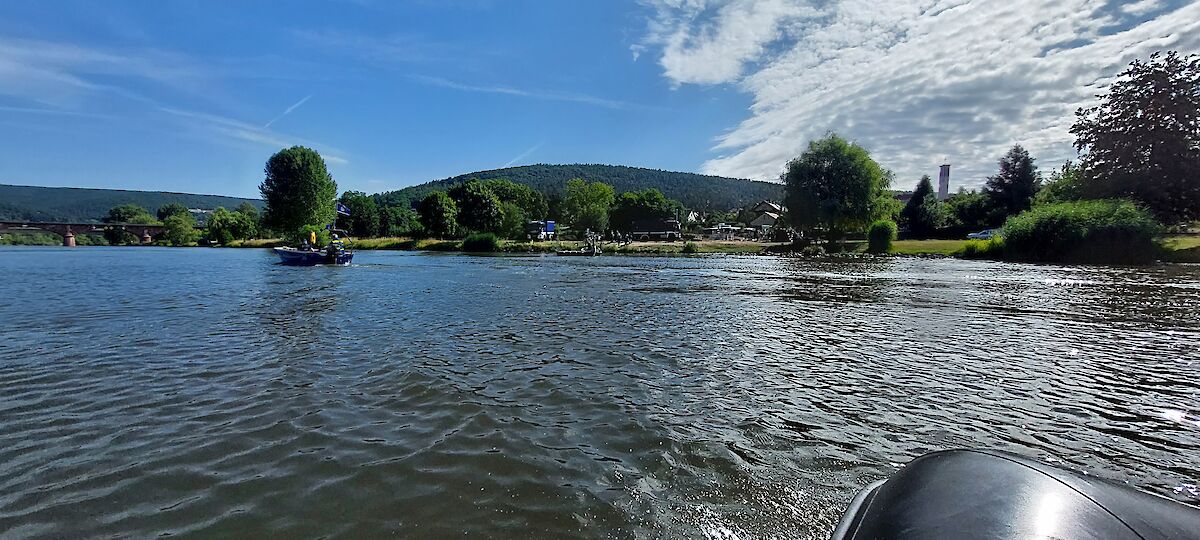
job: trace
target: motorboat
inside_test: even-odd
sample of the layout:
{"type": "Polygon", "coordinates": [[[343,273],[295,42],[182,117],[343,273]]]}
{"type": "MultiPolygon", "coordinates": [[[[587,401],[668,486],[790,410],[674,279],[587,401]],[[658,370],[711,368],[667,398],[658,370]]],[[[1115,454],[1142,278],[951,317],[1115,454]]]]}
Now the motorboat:
{"type": "Polygon", "coordinates": [[[1200,509],[1180,502],[1004,452],[988,450],[952,450],[929,453],[914,460],[887,479],[868,485],[852,500],[830,539],[929,539],[962,538],[1014,539],[1038,538],[1136,539],[1141,540],[1200,538],[1200,509]]]}
{"type": "Polygon", "coordinates": [[[280,258],[282,264],[296,266],[335,265],[347,265],[352,262],[353,252],[342,247],[336,247],[331,244],[324,249],[284,247],[276,247],[272,249],[280,258]]]}

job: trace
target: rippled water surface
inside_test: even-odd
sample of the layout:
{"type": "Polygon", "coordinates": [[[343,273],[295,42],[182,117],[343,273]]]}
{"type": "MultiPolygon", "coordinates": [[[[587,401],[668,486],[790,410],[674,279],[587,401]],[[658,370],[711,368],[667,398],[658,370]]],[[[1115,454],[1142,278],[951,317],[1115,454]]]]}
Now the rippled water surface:
{"type": "Polygon", "coordinates": [[[925,451],[966,445],[1006,449],[1194,503],[1200,498],[1200,266],[1165,266],[1142,269],[1034,266],[919,259],[829,263],[762,257],[642,258],[489,257],[361,251],[353,268],[283,268],[264,250],[89,248],[11,248],[0,251],[0,537],[128,536],[355,537],[381,536],[825,538],[855,490],[925,451]]]}

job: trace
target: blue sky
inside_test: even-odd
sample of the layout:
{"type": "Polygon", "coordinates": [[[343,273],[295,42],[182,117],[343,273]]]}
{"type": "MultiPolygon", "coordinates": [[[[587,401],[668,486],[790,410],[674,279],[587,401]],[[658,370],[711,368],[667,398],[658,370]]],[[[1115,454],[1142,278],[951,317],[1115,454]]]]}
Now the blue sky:
{"type": "Polygon", "coordinates": [[[1179,0],[892,0],[528,0],[272,2],[132,1],[8,2],[0,4],[0,183],[166,190],[256,196],[263,163],[274,150],[293,144],[311,145],[325,155],[340,188],[377,192],[476,170],[531,163],[612,163],[770,180],[813,138],[834,130],[865,145],[882,165],[894,170],[901,188],[950,161],[955,185],[978,186],[1013,142],[1026,145],[1046,170],[1074,155],[1068,130],[1075,108],[1091,103],[1126,63],[1160,49],[1200,51],[1200,2],[1179,0]]]}
{"type": "Polygon", "coordinates": [[[284,8],[265,2],[22,2],[0,4],[0,78],[23,77],[32,82],[0,91],[0,182],[255,195],[265,159],[284,144],[309,144],[326,155],[340,188],[376,192],[462,173],[512,164],[598,162],[696,171],[710,154],[714,136],[741,118],[750,98],[729,87],[674,87],[653,61],[635,61],[630,49],[645,28],[642,6],[607,0],[584,2],[288,2],[284,8]],[[13,64],[32,73],[4,73],[13,64]]]}

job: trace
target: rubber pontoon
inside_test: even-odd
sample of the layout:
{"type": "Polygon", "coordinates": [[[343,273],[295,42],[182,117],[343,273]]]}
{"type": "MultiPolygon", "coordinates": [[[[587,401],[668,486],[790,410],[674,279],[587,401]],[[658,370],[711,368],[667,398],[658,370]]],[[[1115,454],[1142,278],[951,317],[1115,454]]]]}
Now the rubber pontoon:
{"type": "Polygon", "coordinates": [[[1132,539],[1146,540],[1200,538],[1200,509],[1114,483],[1078,474],[1003,452],[980,450],[949,450],[920,456],[888,479],[865,487],[848,507],[831,539],[835,540],[852,539],[945,539],[968,538],[1018,539],[1035,538],[1132,539]]]}

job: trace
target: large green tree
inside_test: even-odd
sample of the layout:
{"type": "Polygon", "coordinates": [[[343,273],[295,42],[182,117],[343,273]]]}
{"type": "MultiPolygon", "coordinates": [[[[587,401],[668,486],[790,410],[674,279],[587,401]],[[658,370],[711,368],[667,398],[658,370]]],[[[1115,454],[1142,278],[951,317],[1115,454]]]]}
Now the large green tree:
{"type": "Polygon", "coordinates": [[[678,202],[668,199],[657,189],[649,188],[641,191],[623,193],[617,198],[609,214],[609,224],[615,230],[626,232],[632,231],[638,221],[654,219],[664,219],[675,217],[681,212],[682,208],[678,202]]]}
{"type": "Polygon", "coordinates": [[[504,238],[513,239],[523,239],[526,235],[525,229],[529,219],[524,209],[515,202],[501,202],[501,223],[496,234],[504,238]]]}
{"type": "Polygon", "coordinates": [[[161,206],[156,210],[157,220],[164,221],[169,217],[177,214],[188,213],[188,207],[178,202],[172,202],[161,206]]]}
{"type": "Polygon", "coordinates": [[[387,236],[396,236],[419,235],[424,231],[420,219],[420,215],[411,208],[403,206],[384,206],[379,208],[380,228],[380,234],[387,236]]]}
{"type": "Polygon", "coordinates": [[[189,212],[185,212],[172,214],[168,216],[163,220],[163,224],[166,228],[165,233],[158,239],[175,246],[183,246],[191,244],[197,241],[200,235],[196,228],[196,222],[189,212]]]}
{"type": "Polygon", "coordinates": [[[280,232],[291,233],[307,225],[323,226],[332,222],[336,216],[335,201],[337,194],[337,184],[327,170],[324,160],[316,151],[305,147],[296,146],[279,151],[268,159],[264,170],[265,178],[258,188],[266,204],[263,221],[265,225],[280,232]]]}
{"type": "Polygon", "coordinates": [[[242,240],[252,238],[256,233],[257,227],[251,216],[242,211],[232,212],[222,207],[218,207],[212,213],[207,220],[206,231],[207,237],[211,240],[224,245],[236,240],[242,240]]]}
{"type": "Polygon", "coordinates": [[[997,174],[988,178],[984,190],[993,211],[993,224],[1002,223],[1007,216],[1015,215],[1029,209],[1041,185],[1041,178],[1033,158],[1021,145],[1016,144],[998,162],[999,169],[997,174]]]}
{"type": "Polygon", "coordinates": [[[1075,162],[1068,160],[1057,170],[1051,173],[1050,178],[1042,186],[1034,200],[1034,205],[1050,204],[1080,200],[1087,197],[1083,180],[1081,167],[1075,162]]]}
{"type": "Polygon", "coordinates": [[[973,232],[990,226],[991,211],[987,197],[983,193],[976,191],[960,191],[949,198],[945,203],[949,209],[954,225],[969,232],[973,232]]]}
{"type": "Polygon", "coordinates": [[[863,147],[832,134],[810,143],[807,150],[800,156],[789,161],[781,178],[785,185],[785,201],[792,224],[809,237],[821,230],[831,243],[840,239],[846,231],[864,228],[878,212],[877,206],[888,185],[888,176],[863,147]]]}
{"type": "Polygon", "coordinates": [[[615,194],[612,186],[601,182],[588,182],[582,179],[576,178],[567,181],[563,203],[563,211],[564,217],[573,228],[580,231],[591,230],[598,233],[603,233],[608,228],[609,210],[613,203],[615,194]]]}
{"type": "Polygon", "coordinates": [[[157,219],[144,208],[135,204],[123,204],[110,209],[107,216],[103,219],[107,223],[122,223],[145,224],[152,224],[157,223],[157,219]]]}
{"type": "Polygon", "coordinates": [[[506,179],[483,180],[483,185],[490,191],[503,203],[513,203],[520,207],[525,214],[532,219],[545,219],[548,213],[548,206],[546,197],[541,193],[527,185],[516,183],[506,179]]]}
{"type": "Polygon", "coordinates": [[[448,195],[455,200],[458,210],[458,223],[470,231],[485,232],[496,232],[500,226],[502,218],[499,198],[482,183],[477,180],[470,180],[462,184],[455,185],[448,190],[448,195]]]}
{"type": "MultiPolygon", "coordinates": [[[[159,221],[144,208],[135,204],[123,204],[110,209],[107,216],[102,220],[106,223],[151,224],[155,224],[159,221]]],[[[127,231],[118,229],[109,229],[104,231],[104,236],[108,243],[113,245],[130,244],[140,243],[140,238],[127,231]]]]}
{"type": "Polygon", "coordinates": [[[945,225],[948,211],[942,207],[943,203],[939,201],[932,185],[931,178],[926,174],[919,181],[911,196],[901,212],[901,218],[907,226],[912,236],[916,238],[928,238],[934,235],[938,229],[945,225]]]}
{"type": "Polygon", "coordinates": [[[1070,132],[1077,136],[1076,147],[1082,154],[1082,183],[1087,196],[1095,198],[1131,198],[1143,204],[1165,224],[1174,225],[1190,220],[1200,219],[1200,55],[1180,55],[1174,52],[1152,54],[1148,61],[1135,60],[1110,87],[1097,106],[1079,110],[1070,132]]]}
{"type": "Polygon", "coordinates": [[[350,216],[339,218],[339,223],[345,227],[352,235],[360,237],[373,237],[380,234],[380,215],[375,199],[360,191],[347,191],[339,198],[339,202],[348,208],[350,216]]]}
{"type": "Polygon", "coordinates": [[[421,202],[418,208],[421,224],[428,233],[442,238],[455,233],[457,225],[458,208],[454,200],[446,192],[436,191],[427,195],[421,202]]]}

